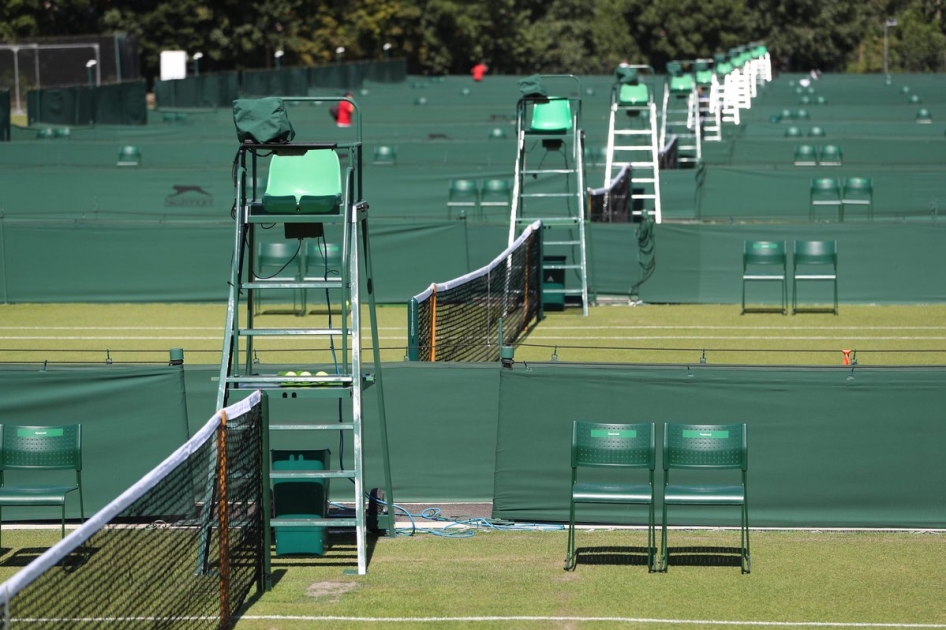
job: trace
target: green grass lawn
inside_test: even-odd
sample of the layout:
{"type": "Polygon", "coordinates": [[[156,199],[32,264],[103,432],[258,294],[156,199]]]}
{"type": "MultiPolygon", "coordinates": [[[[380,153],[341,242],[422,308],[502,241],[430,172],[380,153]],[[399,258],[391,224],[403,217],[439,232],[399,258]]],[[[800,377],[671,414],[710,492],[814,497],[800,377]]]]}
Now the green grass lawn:
{"type": "MultiPolygon", "coordinates": [[[[737,566],[671,566],[666,574],[651,574],[626,552],[643,544],[644,531],[601,528],[577,532],[578,548],[609,548],[593,562],[580,560],[575,572],[564,572],[565,531],[479,531],[470,538],[447,538],[430,535],[374,539],[367,576],[343,575],[342,567],[354,552],[346,539],[332,539],[324,560],[275,557],[273,590],[252,598],[235,627],[239,630],[292,630],[317,627],[352,630],[392,625],[399,628],[500,629],[706,628],[749,627],[946,627],[946,538],[942,532],[842,532],[756,531],[752,533],[752,574],[742,575],[737,566]]],[[[18,568],[8,547],[38,549],[56,542],[59,530],[5,530],[0,576],[5,579],[18,568]]],[[[737,544],[738,532],[731,530],[671,530],[670,547],[716,547],[737,544]]]]}
{"type": "MultiPolygon", "coordinates": [[[[576,362],[655,363],[695,363],[704,357],[709,364],[808,365],[839,365],[843,360],[842,350],[850,349],[860,365],[946,365],[946,305],[842,305],[839,315],[812,313],[784,316],[777,314],[740,314],[738,305],[604,305],[591,308],[587,318],[577,308],[551,313],[518,343],[516,361],[548,361],[554,353],[560,361],[576,362]]],[[[184,348],[187,363],[219,364],[227,306],[221,304],[0,304],[0,362],[104,362],[107,357],[116,362],[166,362],[169,348],[184,348]]],[[[327,363],[327,347],[310,340],[260,339],[256,347],[262,363],[327,363]]],[[[378,307],[379,341],[383,361],[403,361],[407,344],[407,308],[395,305],[378,307]]],[[[256,320],[256,327],[326,326],[326,309],[316,307],[302,319],[286,312],[290,307],[268,306],[256,320]]],[[[366,344],[371,342],[364,316],[366,344]]]]}

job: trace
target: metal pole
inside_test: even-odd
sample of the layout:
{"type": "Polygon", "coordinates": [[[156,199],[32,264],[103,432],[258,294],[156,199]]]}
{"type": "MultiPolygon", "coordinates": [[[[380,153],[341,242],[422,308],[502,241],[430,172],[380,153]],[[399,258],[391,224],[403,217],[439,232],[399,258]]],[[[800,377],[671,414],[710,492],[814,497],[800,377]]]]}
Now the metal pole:
{"type": "Polygon", "coordinates": [[[888,63],[888,31],[889,21],[884,23],[883,57],[883,65],[885,77],[889,78],[888,63]]]}

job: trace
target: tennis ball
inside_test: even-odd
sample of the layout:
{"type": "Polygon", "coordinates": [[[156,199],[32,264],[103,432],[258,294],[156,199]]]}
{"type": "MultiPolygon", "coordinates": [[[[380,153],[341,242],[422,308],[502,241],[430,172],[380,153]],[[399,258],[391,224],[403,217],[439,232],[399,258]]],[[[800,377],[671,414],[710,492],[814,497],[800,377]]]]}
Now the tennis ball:
{"type": "MultiPolygon", "coordinates": [[[[323,371],[318,371],[315,376],[319,377],[328,376],[327,372],[323,371]]],[[[321,386],[325,386],[328,384],[324,383],[319,383],[316,385],[321,386]]]]}
{"type": "Polygon", "coordinates": [[[311,373],[307,371],[303,371],[298,374],[300,376],[311,376],[311,373]]]}
{"type": "Polygon", "coordinates": [[[285,376],[296,376],[297,374],[293,371],[288,371],[283,374],[285,376]]]}

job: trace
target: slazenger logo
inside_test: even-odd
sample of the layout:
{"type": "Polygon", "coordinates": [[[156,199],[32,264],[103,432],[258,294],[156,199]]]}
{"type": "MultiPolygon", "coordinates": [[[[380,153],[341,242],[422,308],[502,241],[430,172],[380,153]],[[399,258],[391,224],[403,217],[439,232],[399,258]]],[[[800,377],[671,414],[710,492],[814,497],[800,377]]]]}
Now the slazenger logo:
{"type": "Polygon", "coordinates": [[[187,185],[175,185],[171,187],[176,191],[165,198],[165,206],[172,207],[209,207],[213,206],[213,195],[206,191],[201,186],[187,185]]]}

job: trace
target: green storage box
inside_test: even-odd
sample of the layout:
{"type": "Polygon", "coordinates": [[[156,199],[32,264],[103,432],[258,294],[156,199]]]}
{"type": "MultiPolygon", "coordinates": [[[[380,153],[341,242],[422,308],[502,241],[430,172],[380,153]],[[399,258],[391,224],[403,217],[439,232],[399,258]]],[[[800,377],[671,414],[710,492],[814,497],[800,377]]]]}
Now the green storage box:
{"type": "MultiPolygon", "coordinates": [[[[273,518],[314,519],[326,518],[328,512],[329,479],[306,479],[304,480],[273,480],[273,518]]],[[[324,540],[325,528],[321,526],[303,527],[282,527],[274,525],[276,555],[303,554],[323,555],[324,550],[324,540]]],[[[328,469],[330,460],[330,450],[273,450],[271,454],[272,470],[277,471],[312,471],[328,469]]]]}

